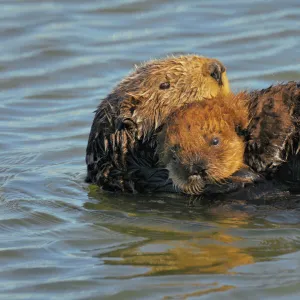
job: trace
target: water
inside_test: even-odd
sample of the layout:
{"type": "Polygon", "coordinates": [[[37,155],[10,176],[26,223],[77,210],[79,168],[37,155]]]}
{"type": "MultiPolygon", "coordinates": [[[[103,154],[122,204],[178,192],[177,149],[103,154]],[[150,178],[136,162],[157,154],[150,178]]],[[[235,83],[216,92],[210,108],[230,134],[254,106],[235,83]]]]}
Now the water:
{"type": "Polygon", "coordinates": [[[227,67],[233,90],[264,88],[272,83],[300,79],[300,4],[298,0],[206,1],[129,0],[101,1],[1,0],[0,33],[1,37],[0,54],[0,150],[0,299],[125,299],[252,299],[300,299],[300,212],[296,205],[286,210],[279,205],[246,205],[242,202],[209,205],[198,201],[192,205],[187,198],[176,195],[130,196],[100,193],[95,187],[84,184],[85,168],[85,148],[94,110],[101,98],[105,97],[117,82],[131,70],[134,64],[173,53],[195,53],[220,59],[227,67]]]}

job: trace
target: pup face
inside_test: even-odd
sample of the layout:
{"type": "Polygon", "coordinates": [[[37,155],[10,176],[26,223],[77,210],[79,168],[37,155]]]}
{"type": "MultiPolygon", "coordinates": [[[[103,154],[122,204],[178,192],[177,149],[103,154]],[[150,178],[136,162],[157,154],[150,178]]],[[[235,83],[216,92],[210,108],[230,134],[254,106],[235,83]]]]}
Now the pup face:
{"type": "Polygon", "coordinates": [[[122,103],[121,108],[122,114],[135,123],[138,129],[139,135],[144,137],[151,131],[155,130],[163,123],[170,112],[186,103],[201,101],[204,99],[210,99],[219,95],[227,95],[230,91],[229,85],[224,65],[218,61],[219,60],[190,55],[186,56],[173,57],[161,60],[157,60],[151,61],[137,68],[135,72],[129,76],[118,85],[115,90],[116,93],[123,93],[123,99],[128,95],[128,100],[122,103]]]}
{"type": "Polygon", "coordinates": [[[236,124],[234,121],[234,117],[229,110],[224,109],[217,100],[212,99],[201,103],[195,103],[185,106],[183,109],[179,110],[169,118],[163,133],[163,142],[159,141],[159,148],[161,160],[169,172],[169,176],[173,181],[174,185],[187,194],[200,194],[207,183],[217,183],[229,177],[243,166],[244,146],[243,138],[236,131],[236,124]]]}

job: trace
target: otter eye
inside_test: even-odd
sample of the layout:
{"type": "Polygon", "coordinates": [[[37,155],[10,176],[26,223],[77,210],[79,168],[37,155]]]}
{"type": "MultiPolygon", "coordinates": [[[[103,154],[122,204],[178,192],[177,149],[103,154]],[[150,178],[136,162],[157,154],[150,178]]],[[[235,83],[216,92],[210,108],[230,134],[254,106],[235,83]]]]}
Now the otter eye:
{"type": "Polygon", "coordinates": [[[168,82],[163,82],[165,83],[161,83],[159,87],[160,89],[164,90],[165,89],[169,89],[170,87],[170,83],[168,82]]]}
{"type": "Polygon", "coordinates": [[[219,138],[215,137],[211,140],[211,145],[215,145],[214,146],[219,144],[219,138]]]}

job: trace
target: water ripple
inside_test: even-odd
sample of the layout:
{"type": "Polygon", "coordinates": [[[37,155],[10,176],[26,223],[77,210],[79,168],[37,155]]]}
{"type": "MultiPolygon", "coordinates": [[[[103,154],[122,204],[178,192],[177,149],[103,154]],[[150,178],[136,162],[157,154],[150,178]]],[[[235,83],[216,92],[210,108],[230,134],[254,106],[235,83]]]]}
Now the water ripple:
{"type": "Polygon", "coordinates": [[[135,64],[174,53],[195,53],[220,59],[226,65],[233,90],[263,88],[273,83],[290,80],[300,80],[299,40],[300,30],[300,9],[298,0],[208,1],[153,0],[71,1],[3,0],[1,4],[3,15],[0,21],[1,48],[0,65],[1,77],[0,126],[0,263],[0,297],[4,299],[56,299],[62,296],[66,299],[183,299],[204,297],[208,299],[225,298],[243,299],[254,293],[257,298],[281,299],[288,297],[299,298],[299,247],[300,209],[286,210],[276,207],[248,205],[241,203],[190,206],[186,198],[176,195],[115,195],[102,192],[84,182],[85,170],[84,154],[94,110],[120,79],[130,72],[135,64]]]}

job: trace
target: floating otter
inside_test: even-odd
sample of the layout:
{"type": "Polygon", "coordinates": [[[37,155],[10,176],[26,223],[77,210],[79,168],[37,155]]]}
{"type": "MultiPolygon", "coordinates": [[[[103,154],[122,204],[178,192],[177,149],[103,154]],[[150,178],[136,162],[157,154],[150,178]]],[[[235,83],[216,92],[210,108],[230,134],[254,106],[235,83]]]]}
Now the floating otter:
{"type": "Polygon", "coordinates": [[[296,169],[300,164],[298,156],[300,136],[300,85],[295,82],[288,83],[276,85],[263,90],[249,93],[232,94],[224,97],[187,105],[182,109],[173,113],[169,118],[159,140],[160,158],[169,171],[169,176],[180,190],[188,194],[199,194],[204,191],[205,185],[217,182],[221,182],[229,178],[249,182],[258,179],[257,173],[265,178],[278,180],[283,177],[286,183],[291,182],[299,184],[300,171],[296,169]],[[243,169],[242,176],[233,176],[239,169],[243,169]],[[251,168],[254,172],[247,170],[247,166],[251,168]],[[287,171],[287,178],[282,174],[287,171]]]}
{"type": "Polygon", "coordinates": [[[243,93],[237,96],[230,95],[226,97],[217,97],[213,99],[187,104],[182,108],[171,114],[167,120],[164,128],[158,136],[158,150],[161,163],[165,165],[175,186],[185,193],[190,194],[201,194],[206,184],[219,183],[229,177],[241,168],[245,168],[244,161],[244,154],[245,146],[244,137],[239,134],[247,128],[249,121],[247,105],[246,107],[243,93]]]}
{"type": "Polygon", "coordinates": [[[229,85],[224,65],[219,60],[190,55],[151,61],[138,67],[135,71],[118,84],[114,90],[103,100],[96,111],[90,134],[86,151],[87,181],[97,184],[108,190],[117,191],[126,191],[130,192],[152,190],[161,185],[167,184],[168,174],[166,170],[157,168],[158,157],[156,153],[156,134],[161,128],[169,114],[186,103],[201,101],[205,98],[209,99],[219,96],[226,96],[230,91],[229,85]]]}

